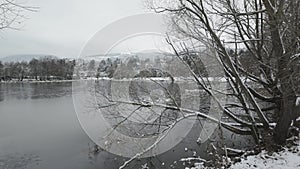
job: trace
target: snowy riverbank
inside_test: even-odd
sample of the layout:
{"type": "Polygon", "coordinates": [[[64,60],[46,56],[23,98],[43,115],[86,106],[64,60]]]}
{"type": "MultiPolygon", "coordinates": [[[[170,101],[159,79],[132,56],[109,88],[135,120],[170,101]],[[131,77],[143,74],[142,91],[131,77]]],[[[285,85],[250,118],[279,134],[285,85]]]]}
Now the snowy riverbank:
{"type": "Polygon", "coordinates": [[[21,83],[19,84],[24,83],[52,83],[67,82],[73,82],[77,80],[49,80],[45,81],[33,80],[25,80],[21,81],[17,80],[11,80],[9,81],[0,81],[0,84],[6,84],[17,83],[21,83]]]}
{"type": "MultiPolygon", "coordinates": [[[[265,150],[260,153],[256,155],[252,155],[241,159],[241,161],[236,163],[229,167],[229,169],[295,169],[299,168],[300,169],[300,149],[299,140],[297,146],[293,146],[289,148],[284,148],[282,151],[276,152],[271,153],[266,151],[265,150]]],[[[211,169],[203,166],[203,162],[199,162],[201,163],[194,163],[195,167],[189,168],[185,168],[188,169],[211,169]]]]}
{"type": "Polygon", "coordinates": [[[257,155],[252,156],[248,156],[246,159],[242,159],[242,161],[231,166],[230,169],[258,169],[256,168],[263,169],[293,169],[300,168],[300,154],[299,150],[300,148],[299,146],[297,147],[289,148],[285,148],[284,150],[279,152],[275,152],[271,154],[267,154],[269,153],[265,151],[263,151],[257,155]]]}

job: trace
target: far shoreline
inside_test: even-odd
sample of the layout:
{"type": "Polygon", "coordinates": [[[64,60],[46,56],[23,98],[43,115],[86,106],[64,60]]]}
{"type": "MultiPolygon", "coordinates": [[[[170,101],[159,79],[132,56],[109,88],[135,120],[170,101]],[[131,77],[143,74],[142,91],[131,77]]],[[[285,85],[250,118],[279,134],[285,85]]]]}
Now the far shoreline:
{"type": "Polygon", "coordinates": [[[77,79],[73,79],[71,80],[48,80],[44,81],[34,80],[25,80],[21,81],[17,80],[4,81],[0,81],[0,84],[27,84],[42,83],[60,83],[67,82],[71,82],[80,81],[77,79]]]}
{"type": "MultiPolygon", "coordinates": [[[[14,79],[6,81],[0,81],[0,84],[25,84],[44,83],[59,83],[70,82],[89,81],[98,81],[105,80],[124,81],[130,81],[136,79],[138,79],[136,78],[117,78],[101,77],[95,78],[97,77],[87,77],[89,78],[84,78],[76,79],[78,78],[66,80],[60,80],[56,79],[50,80],[44,80],[26,79],[20,80],[14,79]]],[[[226,82],[226,78],[218,77],[207,77],[207,80],[212,81],[222,82],[226,82]]],[[[167,80],[169,78],[161,77],[154,77],[148,78],[150,77],[145,77],[143,78],[138,78],[139,79],[146,79],[159,80],[159,81],[163,80],[167,80]]],[[[194,80],[194,78],[192,77],[176,77],[173,79],[178,80],[194,80]]]]}

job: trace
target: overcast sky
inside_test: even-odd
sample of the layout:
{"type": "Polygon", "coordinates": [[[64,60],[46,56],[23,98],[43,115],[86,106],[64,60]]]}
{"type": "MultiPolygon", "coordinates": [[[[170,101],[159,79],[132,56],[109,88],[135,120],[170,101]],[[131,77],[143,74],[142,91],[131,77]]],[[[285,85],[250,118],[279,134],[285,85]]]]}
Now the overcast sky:
{"type": "Polygon", "coordinates": [[[22,54],[49,54],[64,57],[77,57],[79,54],[81,49],[88,40],[98,31],[105,26],[114,21],[123,17],[142,13],[147,11],[143,2],[143,0],[27,0],[27,5],[40,7],[39,12],[33,13],[27,12],[25,13],[28,18],[22,24],[22,29],[18,31],[12,30],[5,30],[0,32],[0,57],[22,54]]]}

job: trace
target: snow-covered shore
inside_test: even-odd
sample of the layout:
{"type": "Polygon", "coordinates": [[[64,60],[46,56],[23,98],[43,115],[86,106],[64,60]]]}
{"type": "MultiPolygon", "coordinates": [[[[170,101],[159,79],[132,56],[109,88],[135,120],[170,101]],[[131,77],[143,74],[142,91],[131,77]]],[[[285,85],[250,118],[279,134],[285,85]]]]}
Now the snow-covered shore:
{"type": "MultiPolygon", "coordinates": [[[[265,150],[260,153],[256,155],[252,155],[241,159],[241,161],[234,164],[229,167],[229,169],[300,169],[300,149],[299,140],[298,142],[298,146],[294,146],[290,148],[284,148],[282,151],[276,152],[271,153],[266,151],[265,150]]],[[[211,169],[213,168],[205,167],[203,162],[198,162],[200,163],[194,163],[195,167],[189,168],[185,168],[188,169],[211,169]]]]}
{"type": "Polygon", "coordinates": [[[12,80],[10,81],[0,81],[0,85],[1,83],[4,84],[19,83],[52,83],[67,82],[73,82],[77,80],[49,80],[45,81],[31,80],[26,80],[20,81],[16,80],[12,80]]]}
{"type": "Polygon", "coordinates": [[[230,169],[258,169],[256,168],[263,169],[300,169],[300,148],[299,146],[297,147],[289,148],[285,148],[284,150],[279,152],[275,152],[271,154],[267,154],[269,153],[265,151],[263,151],[257,155],[253,156],[249,156],[245,159],[242,159],[242,161],[231,166],[230,169]]]}

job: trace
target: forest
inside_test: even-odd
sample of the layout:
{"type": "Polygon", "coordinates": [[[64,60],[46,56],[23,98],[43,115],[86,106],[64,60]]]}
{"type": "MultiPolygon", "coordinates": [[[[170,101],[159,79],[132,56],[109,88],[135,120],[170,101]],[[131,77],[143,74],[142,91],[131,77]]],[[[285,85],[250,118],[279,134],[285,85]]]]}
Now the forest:
{"type": "Polygon", "coordinates": [[[44,81],[49,80],[68,80],[72,79],[73,72],[75,64],[75,60],[65,59],[57,59],[49,57],[44,57],[46,58],[38,59],[33,59],[29,62],[12,62],[4,63],[0,62],[0,81],[9,81],[13,80],[22,81],[25,79],[30,80],[44,81]]]}

